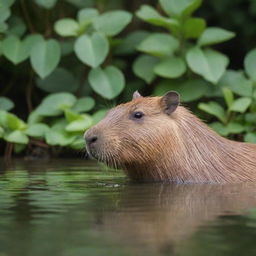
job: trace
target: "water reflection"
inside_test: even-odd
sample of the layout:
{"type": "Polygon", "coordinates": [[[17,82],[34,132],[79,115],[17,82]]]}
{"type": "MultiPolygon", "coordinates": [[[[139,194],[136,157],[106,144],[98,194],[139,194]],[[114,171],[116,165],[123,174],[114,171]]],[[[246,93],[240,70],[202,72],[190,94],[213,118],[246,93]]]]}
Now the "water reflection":
{"type": "Polygon", "coordinates": [[[91,255],[206,255],[211,251],[213,255],[239,255],[243,252],[249,255],[255,255],[254,238],[256,234],[256,215],[252,209],[256,208],[256,185],[252,184],[228,185],[191,185],[151,184],[130,184],[122,173],[109,170],[102,171],[100,167],[91,162],[84,166],[84,161],[72,161],[68,160],[39,163],[32,163],[18,162],[11,165],[0,175],[0,255],[91,255]]]}

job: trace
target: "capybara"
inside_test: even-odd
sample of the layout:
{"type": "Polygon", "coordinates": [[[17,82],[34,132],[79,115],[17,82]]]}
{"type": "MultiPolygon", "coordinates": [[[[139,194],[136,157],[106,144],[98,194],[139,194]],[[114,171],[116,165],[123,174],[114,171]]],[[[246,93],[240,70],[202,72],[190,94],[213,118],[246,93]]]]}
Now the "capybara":
{"type": "Polygon", "coordinates": [[[198,183],[236,183],[256,180],[256,145],[254,144],[232,141],[222,137],[211,129],[187,109],[180,105],[180,98],[177,92],[171,91],[160,97],[143,97],[136,91],[131,102],[119,105],[109,111],[105,118],[86,132],[85,137],[88,153],[93,157],[100,161],[105,163],[111,167],[123,169],[132,180],[137,181],[151,182],[198,183]]]}

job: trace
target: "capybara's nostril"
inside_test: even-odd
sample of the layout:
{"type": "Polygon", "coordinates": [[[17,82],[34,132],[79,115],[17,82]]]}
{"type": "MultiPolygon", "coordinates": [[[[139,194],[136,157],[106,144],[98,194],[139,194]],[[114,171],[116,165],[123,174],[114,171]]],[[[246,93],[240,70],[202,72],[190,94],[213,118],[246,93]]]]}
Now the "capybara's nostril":
{"type": "Polygon", "coordinates": [[[85,137],[86,142],[89,146],[90,145],[94,143],[98,140],[98,137],[96,135],[92,135],[94,136],[85,137]]]}

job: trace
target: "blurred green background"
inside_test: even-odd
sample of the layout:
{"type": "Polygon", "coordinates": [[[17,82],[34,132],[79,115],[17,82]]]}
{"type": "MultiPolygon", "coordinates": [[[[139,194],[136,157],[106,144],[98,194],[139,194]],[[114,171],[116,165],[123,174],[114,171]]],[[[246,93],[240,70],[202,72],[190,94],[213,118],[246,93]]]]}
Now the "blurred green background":
{"type": "Polygon", "coordinates": [[[107,110],[118,103],[130,100],[133,91],[138,90],[143,95],[161,95],[170,90],[177,90],[181,95],[182,103],[207,122],[217,132],[232,139],[256,143],[256,26],[256,2],[252,0],[166,0],[152,1],[96,0],[0,0],[0,153],[8,157],[14,154],[37,156],[72,154],[84,148],[83,132],[104,117],[107,110]]]}

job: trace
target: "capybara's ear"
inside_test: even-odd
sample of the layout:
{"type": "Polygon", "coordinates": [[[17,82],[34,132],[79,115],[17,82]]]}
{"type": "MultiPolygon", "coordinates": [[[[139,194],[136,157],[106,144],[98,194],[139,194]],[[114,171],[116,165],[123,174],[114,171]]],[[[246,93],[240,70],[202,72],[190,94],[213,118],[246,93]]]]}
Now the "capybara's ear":
{"type": "Polygon", "coordinates": [[[175,111],[178,106],[180,102],[180,97],[178,93],[174,91],[170,91],[165,94],[165,95],[161,97],[160,102],[161,107],[165,113],[169,115],[173,112],[175,111]]]}
{"type": "Polygon", "coordinates": [[[142,97],[138,91],[136,90],[133,94],[133,98],[131,99],[135,100],[133,99],[141,98],[142,97]]]}

